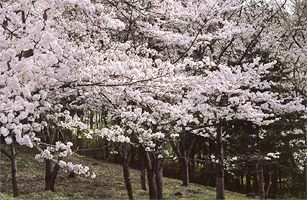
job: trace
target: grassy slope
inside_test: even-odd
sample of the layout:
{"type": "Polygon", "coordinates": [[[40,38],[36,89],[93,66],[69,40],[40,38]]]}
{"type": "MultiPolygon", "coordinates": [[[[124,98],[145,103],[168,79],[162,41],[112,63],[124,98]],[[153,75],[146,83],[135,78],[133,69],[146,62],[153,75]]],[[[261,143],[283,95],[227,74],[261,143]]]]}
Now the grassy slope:
{"type": "MultiPolygon", "coordinates": [[[[68,173],[60,171],[57,178],[55,187],[57,191],[53,192],[44,191],[44,163],[39,163],[34,159],[35,153],[34,153],[28,149],[19,147],[18,152],[18,176],[20,196],[21,199],[128,199],[122,174],[122,169],[120,165],[100,161],[85,157],[72,156],[71,160],[75,163],[81,163],[90,167],[97,175],[96,179],[91,179],[81,176],[77,176],[74,178],[68,178],[68,173]]],[[[181,186],[181,181],[164,177],[164,199],[215,199],[215,188],[202,186],[197,184],[192,184],[188,187],[181,186]],[[180,196],[173,195],[179,191],[182,195],[180,196]]],[[[10,160],[2,154],[0,160],[1,180],[0,199],[12,199],[10,160]]],[[[148,191],[141,190],[139,181],[140,173],[138,170],[131,170],[131,178],[133,185],[134,197],[137,199],[148,199],[148,191]]],[[[246,199],[248,198],[244,195],[232,192],[226,191],[226,199],[246,199]]]]}

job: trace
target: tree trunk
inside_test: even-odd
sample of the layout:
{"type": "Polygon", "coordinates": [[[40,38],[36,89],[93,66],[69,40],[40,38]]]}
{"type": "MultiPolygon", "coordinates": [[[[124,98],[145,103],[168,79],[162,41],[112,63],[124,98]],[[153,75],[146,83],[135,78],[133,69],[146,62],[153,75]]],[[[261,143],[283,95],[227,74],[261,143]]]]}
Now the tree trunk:
{"type": "Polygon", "coordinates": [[[146,167],[144,161],[144,160],[141,153],[139,153],[139,157],[141,164],[141,172],[140,176],[141,182],[141,189],[146,190],[147,190],[146,185],[146,167]]]}
{"type": "Polygon", "coordinates": [[[263,200],[265,197],[264,182],[263,171],[262,160],[259,160],[257,164],[256,163],[257,179],[258,191],[258,195],[260,199],[261,200],[263,200]]]}
{"type": "Polygon", "coordinates": [[[45,162],[46,166],[45,173],[45,190],[51,190],[50,182],[51,178],[52,170],[52,164],[50,160],[46,160],[45,162]]]}
{"type": "Polygon", "coordinates": [[[189,175],[188,164],[188,160],[185,158],[181,158],[181,170],[182,182],[182,186],[188,186],[189,184],[189,175]]]}
{"type": "Polygon", "coordinates": [[[217,145],[216,143],[216,148],[215,155],[216,153],[216,158],[218,161],[216,164],[216,172],[217,170],[216,179],[216,199],[225,199],[224,177],[223,158],[223,153],[222,134],[222,127],[219,125],[217,128],[217,134],[216,139],[217,145]]]}
{"type": "Polygon", "coordinates": [[[157,199],[162,199],[163,197],[163,180],[162,182],[163,174],[163,163],[164,159],[162,158],[157,158],[156,162],[155,173],[156,177],[157,193],[157,199]]]}
{"type": "Polygon", "coordinates": [[[146,170],[145,166],[142,166],[141,171],[141,178],[140,176],[141,180],[141,189],[146,190],[147,190],[146,183],[146,170]]]}
{"type": "Polygon", "coordinates": [[[191,153],[193,154],[191,156],[192,160],[190,160],[189,167],[190,171],[189,169],[189,176],[190,180],[194,180],[195,174],[196,165],[195,161],[194,157],[195,159],[195,153],[191,153]]]}
{"type": "MultiPolygon", "coordinates": [[[[261,200],[263,200],[265,197],[264,180],[262,160],[262,157],[260,156],[260,159],[257,160],[256,167],[257,189],[257,193],[260,199],[261,200]]],[[[257,147],[260,155],[261,155],[261,147],[260,143],[259,130],[257,130],[257,147]]]]}
{"type": "Polygon", "coordinates": [[[188,165],[189,167],[189,162],[188,160],[190,156],[191,152],[195,142],[196,138],[195,136],[192,136],[192,138],[187,149],[184,147],[186,146],[185,144],[187,140],[185,139],[189,136],[186,135],[191,133],[182,133],[180,134],[180,138],[179,149],[172,140],[170,143],[174,151],[179,158],[181,167],[181,172],[182,186],[188,186],[190,177],[189,176],[189,170],[188,165]]]}
{"type": "Polygon", "coordinates": [[[17,177],[17,166],[16,157],[16,153],[14,145],[14,143],[13,141],[10,145],[11,153],[11,165],[12,163],[11,167],[12,179],[13,195],[15,197],[19,196],[18,186],[17,177]]]}
{"type": "Polygon", "coordinates": [[[119,153],[119,155],[121,159],[121,163],[123,167],[123,173],[126,187],[127,191],[127,192],[129,199],[133,199],[133,193],[131,181],[130,176],[128,162],[128,145],[127,143],[123,143],[122,146],[122,152],[118,145],[118,144],[115,143],[116,148],[119,153]]]}
{"type": "Polygon", "coordinates": [[[245,193],[247,194],[251,192],[251,188],[252,188],[251,184],[251,180],[249,175],[247,173],[246,176],[246,188],[245,193]]]}
{"type": "Polygon", "coordinates": [[[130,152],[129,150],[130,156],[129,165],[135,167],[136,163],[136,155],[137,151],[136,153],[136,147],[132,146],[131,147],[130,152]]]}
{"type": "Polygon", "coordinates": [[[149,190],[149,199],[157,199],[158,196],[157,189],[156,181],[155,176],[155,171],[152,169],[147,169],[147,175],[149,190]]]}
{"type": "Polygon", "coordinates": [[[232,190],[232,191],[239,192],[241,191],[239,191],[240,189],[240,179],[237,177],[230,177],[229,175],[229,177],[232,181],[232,186],[231,184],[232,190]]]}
{"type": "Polygon", "coordinates": [[[122,162],[123,170],[124,174],[124,178],[127,191],[129,199],[133,199],[133,192],[131,182],[129,170],[128,164],[127,160],[126,160],[122,162]]]}
{"type": "Polygon", "coordinates": [[[265,194],[265,198],[267,198],[269,195],[272,182],[272,180],[273,172],[269,172],[269,178],[267,186],[267,189],[265,194]]]}
{"type": "Polygon", "coordinates": [[[60,168],[58,164],[55,164],[53,171],[52,170],[52,162],[50,160],[46,160],[46,166],[45,183],[45,190],[54,192],[55,191],[54,186],[55,186],[55,182],[58,172],[59,168],[60,168]]]}
{"type": "Polygon", "coordinates": [[[255,169],[255,172],[253,174],[253,190],[255,194],[258,194],[258,186],[257,173],[257,169],[255,169]]]}
{"type": "MultiPolygon", "coordinates": [[[[45,190],[50,191],[55,191],[54,187],[55,183],[55,180],[57,176],[59,168],[60,168],[58,164],[55,164],[55,166],[53,170],[52,169],[52,161],[50,160],[46,160],[45,181],[45,190]]],[[[48,144],[54,144],[55,140],[56,142],[57,136],[58,134],[56,129],[54,129],[53,136],[54,137],[51,137],[50,132],[50,128],[48,125],[45,137],[45,142],[48,144]]]]}
{"type": "Polygon", "coordinates": [[[149,189],[149,198],[152,199],[157,199],[158,196],[157,191],[157,186],[155,177],[154,162],[153,164],[150,158],[149,152],[145,151],[144,147],[141,147],[147,171],[147,178],[149,189]]]}

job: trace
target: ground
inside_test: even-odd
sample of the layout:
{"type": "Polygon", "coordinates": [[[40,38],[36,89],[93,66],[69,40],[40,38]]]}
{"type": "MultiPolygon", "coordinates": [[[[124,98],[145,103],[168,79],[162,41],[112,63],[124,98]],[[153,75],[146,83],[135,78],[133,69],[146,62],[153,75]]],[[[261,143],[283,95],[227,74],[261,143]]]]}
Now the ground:
{"type": "MultiPolygon", "coordinates": [[[[77,176],[74,178],[68,178],[68,174],[61,170],[60,171],[56,179],[55,192],[45,191],[44,188],[44,163],[37,162],[34,158],[35,152],[25,147],[18,147],[18,181],[19,185],[20,199],[126,199],[128,198],[123,178],[121,165],[115,164],[93,159],[88,157],[82,157],[75,155],[71,158],[74,163],[81,163],[90,167],[91,171],[95,172],[97,176],[94,180],[83,176],[77,176]]],[[[191,184],[187,187],[181,186],[181,181],[176,179],[164,178],[163,181],[163,195],[165,199],[215,199],[215,188],[207,187],[197,184],[191,184]]],[[[1,186],[0,190],[1,194],[0,199],[12,199],[11,175],[10,160],[5,155],[1,154],[0,165],[1,175],[1,186]]],[[[148,190],[146,191],[141,189],[140,180],[140,171],[131,169],[131,178],[133,186],[134,197],[137,199],[148,199],[148,190]]],[[[226,191],[226,199],[250,199],[245,195],[233,192],[226,191]]],[[[3,144],[1,148],[6,148],[3,144]]]]}

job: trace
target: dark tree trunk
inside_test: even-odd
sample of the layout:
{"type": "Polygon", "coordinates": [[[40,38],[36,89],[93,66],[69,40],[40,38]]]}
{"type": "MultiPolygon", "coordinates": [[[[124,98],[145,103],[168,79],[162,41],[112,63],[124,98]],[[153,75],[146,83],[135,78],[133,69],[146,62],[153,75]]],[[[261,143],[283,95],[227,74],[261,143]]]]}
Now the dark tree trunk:
{"type": "Polygon", "coordinates": [[[182,158],[180,159],[181,161],[181,172],[182,182],[182,186],[188,186],[189,184],[189,175],[188,164],[188,160],[186,158],[182,158]]]}
{"type": "MultiPolygon", "coordinates": [[[[55,191],[54,186],[55,186],[55,182],[58,172],[59,168],[60,168],[58,164],[55,164],[55,166],[53,170],[52,169],[52,161],[50,160],[46,160],[45,179],[45,190],[53,191],[53,192],[55,191]]],[[[46,130],[45,141],[48,144],[54,144],[58,137],[58,133],[55,127],[53,133],[53,134],[51,137],[50,130],[50,126],[48,126],[46,130]]]]}
{"type": "Polygon", "coordinates": [[[129,165],[131,166],[135,166],[136,164],[136,150],[137,148],[133,146],[131,146],[131,148],[129,152],[130,152],[130,158],[129,165]]]}
{"type": "Polygon", "coordinates": [[[163,163],[164,159],[162,158],[157,158],[156,162],[155,173],[156,177],[157,193],[157,199],[162,199],[163,197],[163,180],[162,182],[163,174],[163,163]]]}
{"type": "Polygon", "coordinates": [[[236,192],[241,192],[239,191],[240,189],[240,179],[237,177],[230,177],[228,178],[232,179],[232,190],[236,192]]]}
{"type": "Polygon", "coordinates": [[[268,175],[269,179],[268,177],[268,183],[264,184],[267,185],[267,189],[265,194],[265,198],[267,198],[269,195],[272,183],[272,179],[273,173],[271,172],[269,172],[269,177],[268,175]]]}
{"type": "Polygon", "coordinates": [[[155,175],[155,171],[153,169],[147,170],[147,175],[149,190],[149,198],[152,199],[157,199],[158,195],[156,182],[155,175]]]}
{"type": "Polygon", "coordinates": [[[224,177],[223,158],[223,153],[222,134],[222,127],[219,125],[218,124],[217,130],[216,143],[216,147],[215,156],[218,161],[216,164],[216,199],[225,199],[224,177]]]}
{"type": "Polygon", "coordinates": [[[140,175],[141,183],[141,189],[146,190],[147,190],[146,185],[146,168],[143,157],[141,153],[139,153],[139,157],[140,163],[141,167],[140,165],[141,171],[140,169],[141,173],[140,175]]]}
{"type": "Polygon", "coordinates": [[[150,152],[145,151],[144,147],[141,147],[147,171],[147,178],[149,190],[149,198],[152,199],[157,199],[158,196],[157,191],[157,186],[155,176],[155,171],[154,167],[155,165],[156,164],[152,163],[149,153],[150,152]]]}
{"type": "Polygon", "coordinates": [[[133,199],[133,192],[131,182],[129,170],[128,163],[127,161],[123,161],[122,165],[123,167],[124,176],[125,182],[126,187],[129,199],[133,199]]]}
{"type": "Polygon", "coordinates": [[[118,144],[115,143],[116,148],[119,153],[119,155],[121,159],[121,163],[123,167],[123,173],[126,187],[127,191],[127,192],[129,199],[133,199],[133,193],[132,186],[131,182],[129,169],[128,162],[128,145],[127,143],[123,143],[122,146],[122,152],[121,150],[118,145],[118,144]]]}
{"type": "Polygon", "coordinates": [[[189,167],[190,171],[189,169],[189,174],[190,180],[192,180],[193,182],[195,175],[195,173],[196,165],[194,157],[195,159],[195,154],[193,151],[191,156],[192,160],[190,162],[189,167]]]}
{"type": "MultiPolygon", "coordinates": [[[[261,158],[257,160],[256,167],[257,186],[257,193],[260,199],[261,200],[263,200],[265,197],[264,180],[262,160],[262,157],[259,157],[261,158]]],[[[257,147],[260,154],[261,154],[261,147],[260,143],[259,130],[257,130],[257,147]]]]}
{"type": "Polygon", "coordinates": [[[50,160],[46,160],[45,163],[46,167],[45,172],[45,190],[50,190],[50,183],[52,172],[52,164],[50,160]]]}
{"type": "Polygon", "coordinates": [[[109,142],[104,138],[102,139],[103,149],[103,160],[108,161],[110,158],[109,146],[109,142]]]}
{"type": "Polygon", "coordinates": [[[264,181],[263,170],[262,159],[261,161],[260,159],[256,165],[257,176],[258,190],[258,195],[260,199],[261,200],[265,199],[264,181]]]}
{"type": "Polygon", "coordinates": [[[256,172],[254,173],[253,174],[253,189],[255,194],[258,194],[258,185],[257,174],[257,169],[255,169],[256,172]]]}
{"type": "Polygon", "coordinates": [[[103,138],[102,141],[102,158],[105,162],[107,160],[106,157],[107,159],[106,152],[106,147],[104,143],[106,142],[104,142],[105,138],[103,138]]]}
{"type": "Polygon", "coordinates": [[[189,158],[193,147],[196,139],[196,137],[192,135],[191,141],[190,139],[189,141],[189,145],[187,149],[185,148],[187,140],[186,139],[190,133],[181,133],[180,136],[180,140],[179,149],[172,140],[170,143],[174,151],[179,158],[180,160],[181,168],[181,172],[182,186],[188,186],[189,184],[190,179],[189,174],[189,158]]]}
{"type": "Polygon", "coordinates": [[[46,160],[46,166],[45,183],[45,190],[54,192],[55,191],[54,186],[55,186],[55,182],[58,172],[59,168],[60,168],[58,164],[55,164],[55,166],[52,172],[52,161],[48,160],[46,160]]]}
{"type": "Polygon", "coordinates": [[[146,183],[146,169],[144,165],[143,165],[141,169],[141,176],[140,174],[141,178],[140,176],[141,180],[141,189],[146,190],[147,190],[146,183]]]}
{"type": "Polygon", "coordinates": [[[11,165],[12,163],[11,167],[12,179],[13,195],[15,197],[19,196],[18,186],[17,177],[17,166],[16,157],[16,153],[14,145],[14,143],[13,141],[10,145],[11,155],[11,165]]]}
{"type": "Polygon", "coordinates": [[[251,192],[251,188],[252,188],[251,184],[251,180],[249,175],[247,173],[246,175],[246,188],[245,193],[247,193],[247,194],[251,192]]]}

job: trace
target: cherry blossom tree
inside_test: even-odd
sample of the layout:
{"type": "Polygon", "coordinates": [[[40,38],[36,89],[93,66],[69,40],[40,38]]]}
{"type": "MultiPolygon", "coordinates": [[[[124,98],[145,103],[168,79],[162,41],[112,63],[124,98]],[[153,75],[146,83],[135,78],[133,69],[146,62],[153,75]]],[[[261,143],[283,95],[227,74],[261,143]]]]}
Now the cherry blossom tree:
{"type": "MultiPolygon", "coordinates": [[[[57,170],[61,168],[90,176],[89,168],[65,162],[64,158],[72,153],[71,149],[72,143],[66,142],[61,135],[62,130],[80,131],[89,139],[95,134],[114,142],[122,158],[123,170],[129,198],[133,198],[126,155],[130,145],[140,148],[146,164],[149,188],[149,199],[162,199],[162,175],[164,146],[176,138],[184,143],[184,134],[195,134],[205,137],[211,137],[216,143],[215,159],[217,170],[217,199],[224,199],[224,153],[223,148],[226,132],[230,128],[230,124],[237,121],[252,123],[258,134],[264,126],[278,121],[281,117],[306,115],[306,108],[303,104],[306,99],[306,58],[305,22],[301,11],[297,8],[293,14],[287,13],[285,5],[272,2],[252,1],[245,2],[229,0],[209,1],[150,0],[140,1],[107,0],[103,1],[45,0],[11,0],[0,3],[0,49],[1,53],[0,90],[0,133],[5,142],[11,146],[13,169],[17,172],[13,142],[31,147],[35,147],[41,152],[36,157],[39,161],[47,160],[46,178],[51,181],[48,188],[53,189],[57,170]],[[107,110],[109,124],[102,128],[93,128],[80,119],[77,112],[107,110]],[[51,172],[50,161],[56,162],[55,168],[51,172]],[[287,20],[288,15],[295,24],[287,20]]],[[[187,165],[187,156],[192,147],[177,153],[183,159],[182,163],[187,165]]],[[[264,198],[263,186],[259,185],[259,197],[264,198]]],[[[263,171],[261,161],[257,163],[259,171],[263,171]]],[[[259,181],[264,175],[259,174],[259,181]]]]}

